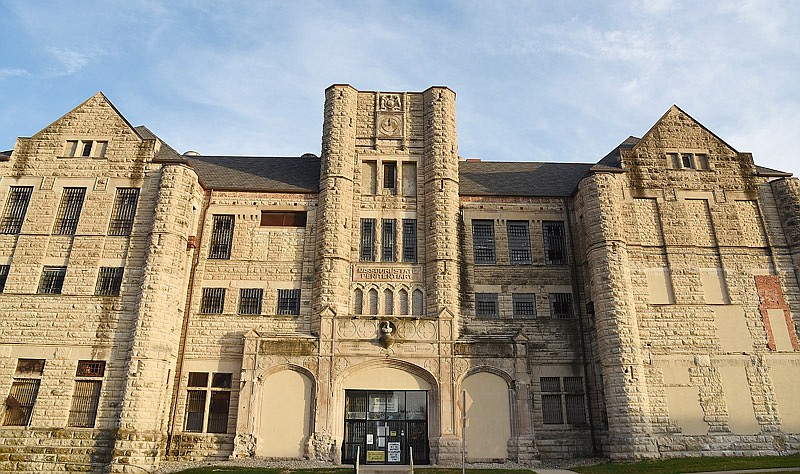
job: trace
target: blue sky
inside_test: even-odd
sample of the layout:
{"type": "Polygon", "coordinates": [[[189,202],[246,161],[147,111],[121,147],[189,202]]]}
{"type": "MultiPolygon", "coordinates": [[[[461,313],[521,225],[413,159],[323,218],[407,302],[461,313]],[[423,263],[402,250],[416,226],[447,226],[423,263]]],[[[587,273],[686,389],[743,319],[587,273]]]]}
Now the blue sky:
{"type": "Polygon", "coordinates": [[[446,85],[456,91],[460,155],[498,161],[596,161],[629,135],[641,136],[674,102],[741,152],[750,150],[759,164],[798,173],[800,119],[800,2],[794,1],[507,1],[208,1],[26,1],[0,0],[0,149],[12,149],[16,136],[30,136],[101,89],[134,125],[146,125],[180,152],[192,149],[204,154],[281,155],[319,154],[324,89],[332,83],[348,83],[361,90],[420,91],[432,85],[446,85]]]}

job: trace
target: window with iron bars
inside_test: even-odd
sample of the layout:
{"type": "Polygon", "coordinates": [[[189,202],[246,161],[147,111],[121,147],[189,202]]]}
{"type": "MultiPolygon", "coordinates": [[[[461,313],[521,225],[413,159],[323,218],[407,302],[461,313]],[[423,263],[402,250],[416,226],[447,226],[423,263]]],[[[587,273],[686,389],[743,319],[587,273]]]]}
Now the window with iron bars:
{"type": "Polygon", "coordinates": [[[472,220],[472,230],[474,257],[475,264],[494,264],[496,259],[495,254],[494,227],[494,222],[491,220],[472,220]]]}
{"type": "Polygon", "coordinates": [[[95,425],[105,368],[105,361],[85,360],[78,361],[74,391],[68,418],[67,426],[74,427],[93,428],[95,425]]]}
{"type": "Polygon", "coordinates": [[[549,298],[551,317],[554,318],[566,319],[575,318],[572,300],[572,295],[569,293],[550,293],[549,298]]]}
{"type": "Polygon", "coordinates": [[[38,291],[39,294],[61,294],[66,272],[66,267],[60,266],[45,266],[42,273],[39,284],[38,291]]]}
{"type": "Polygon", "coordinates": [[[261,314],[262,310],[263,288],[241,288],[240,292],[238,314],[257,315],[261,314]]]}
{"type": "Polygon", "coordinates": [[[381,261],[386,262],[394,262],[396,259],[396,221],[393,219],[383,219],[382,224],[381,261]]]}
{"type": "Polygon", "coordinates": [[[509,254],[509,259],[511,264],[529,264],[532,262],[531,255],[531,251],[528,221],[513,221],[509,220],[507,223],[507,230],[509,254]]]}
{"type": "Polygon", "coordinates": [[[7,279],[10,269],[10,265],[0,265],[0,293],[4,292],[5,287],[7,279]]]}
{"type": "Polygon", "coordinates": [[[2,222],[0,222],[0,234],[16,234],[20,232],[27,210],[33,190],[33,186],[12,186],[9,191],[9,195],[4,212],[2,222]]]}
{"type": "Polygon", "coordinates": [[[368,218],[361,218],[361,232],[360,261],[365,262],[375,262],[375,241],[376,234],[375,229],[376,223],[376,219],[368,218]]]}
{"type": "Polygon", "coordinates": [[[277,314],[280,315],[300,315],[300,303],[301,289],[278,289],[277,314]]]}
{"type": "Polygon", "coordinates": [[[188,376],[185,428],[185,432],[227,433],[232,381],[232,373],[211,373],[209,378],[209,372],[190,372],[188,376]]]}
{"type": "Polygon", "coordinates": [[[63,189],[62,196],[53,230],[53,233],[57,235],[74,235],[76,231],[81,212],[82,206],[85,198],[86,188],[68,187],[63,189]]]}
{"type": "Polygon", "coordinates": [[[479,318],[490,318],[488,319],[498,318],[499,314],[498,309],[498,295],[495,293],[475,293],[475,315],[479,318]]]}
{"type": "Polygon", "coordinates": [[[540,377],[543,424],[582,424],[586,423],[585,395],[582,377],[540,377]]]}
{"type": "Polygon", "coordinates": [[[118,296],[120,293],[124,267],[101,267],[98,274],[95,295],[102,296],[118,296]]]}
{"type": "Polygon", "coordinates": [[[137,207],[139,192],[139,188],[117,188],[114,205],[112,212],[112,217],[109,226],[108,234],[114,236],[121,236],[130,235],[132,228],[137,207]]]}
{"type": "Polygon", "coordinates": [[[413,263],[417,262],[417,219],[403,219],[402,239],[403,251],[403,262],[413,263]]]}
{"type": "Polygon", "coordinates": [[[543,221],[542,225],[543,227],[544,251],[546,264],[553,265],[561,265],[566,263],[566,257],[564,227],[564,222],[560,221],[543,221]]]}
{"type": "Polygon", "coordinates": [[[36,401],[45,363],[45,359],[18,359],[15,375],[10,390],[9,394],[5,401],[6,408],[3,423],[4,426],[27,426],[30,422],[32,411],[36,401]]]}
{"type": "Polygon", "coordinates": [[[225,288],[203,288],[201,303],[201,313],[206,314],[222,314],[224,310],[225,288]]]}
{"type": "Polygon", "coordinates": [[[209,259],[230,259],[231,254],[235,219],[235,215],[213,215],[213,223],[211,241],[209,252],[209,259]]]}
{"type": "Polygon", "coordinates": [[[513,313],[514,318],[536,318],[535,293],[512,293],[513,313]]]}

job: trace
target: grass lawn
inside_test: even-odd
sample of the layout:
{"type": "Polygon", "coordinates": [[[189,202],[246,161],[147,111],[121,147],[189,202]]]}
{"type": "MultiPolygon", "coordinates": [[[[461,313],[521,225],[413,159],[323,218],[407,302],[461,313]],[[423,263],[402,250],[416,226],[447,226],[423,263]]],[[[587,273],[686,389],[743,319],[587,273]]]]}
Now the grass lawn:
{"type": "Polygon", "coordinates": [[[683,458],[632,463],[607,463],[589,466],[571,468],[571,470],[584,474],[633,474],[637,473],[670,474],[710,471],[796,467],[800,467],[800,454],[791,456],[751,457],[707,457],[683,458]]]}
{"type": "MultiPolygon", "coordinates": [[[[345,473],[353,473],[353,468],[340,468],[300,469],[294,470],[278,468],[252,468],[209,466],[210,467],[195,468],[182,471],[175,474],[208,474],[229,472],[259,474],[322,474],[345,473]]],[[[470,474],[499,474],[504,473],[531,474],[532,470],[514,469],[467,469],[466,472],[470,474]]],[[[416,471],[426,474],[461,474],[461,468],[435,468],[415,467],[415,473],[416,471]]]]}

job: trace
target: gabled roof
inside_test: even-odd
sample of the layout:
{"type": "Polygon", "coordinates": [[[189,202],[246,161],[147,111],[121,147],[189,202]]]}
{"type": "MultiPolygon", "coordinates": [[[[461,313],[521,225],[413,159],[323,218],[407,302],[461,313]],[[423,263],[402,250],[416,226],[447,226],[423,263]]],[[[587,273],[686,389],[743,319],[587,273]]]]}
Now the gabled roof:
{"type": "Polygon", "coordinates": [[[301,193],[319,193],[320,165],[320,158],[314,156],[292,157],[253,157],[231,156],[184,156],[185,160],[197,173],[204,188],[216,190],[301,193]]]}
{"type": "Polygon", "coordinates": [[[34,137],[55,123],[84,106],[85,104],[94,99],[99,99],[105,101],[122,121],[130,128],[133,133],[142,138],[134,126],[131,125],[128,121],[119,111],[108,98],[104,95],[102,91],[98,91],[97,93],[69,111],[32,136],[34,137]]]}
{"type": "Polygon", "coordinates": [[[640,140],[638,137],[630,136],[617,146],[598,162],[596,168],[606,167],[611,168],[617,168],[621,169],[621,155],[620,150],[633,148],[640,140]]]}
{"type": "Polygon", "coordinates": [[[186,161],[177,151],[162,140],[146,127],[144,126],[136,126],[135,131],[145,140],[157,140],[160,144],[160,148],[155,154],[154,161],[186,161]]]}
{"type": "MultiPolygon", "coordinates": [[[[738,154],[739,152],[721,138],[679,107],[673,104],[651,127],[643,136],[640,142],[652,133],[668,115],[678,112],[683,114],[687,117],[694,123],[733,151],[738,154]]],[[[635,144],[632,148],[636,148],[635,144]]]]}
{"type": "Polygon", "coordinates": [[[504,162],[475,162],[467,161],[459,163],[460,195],[489,196],[523,196],[546,197],[564,197],[571,196],[576,190],[578,182],[596,165],[583,163],[504,162]]]}

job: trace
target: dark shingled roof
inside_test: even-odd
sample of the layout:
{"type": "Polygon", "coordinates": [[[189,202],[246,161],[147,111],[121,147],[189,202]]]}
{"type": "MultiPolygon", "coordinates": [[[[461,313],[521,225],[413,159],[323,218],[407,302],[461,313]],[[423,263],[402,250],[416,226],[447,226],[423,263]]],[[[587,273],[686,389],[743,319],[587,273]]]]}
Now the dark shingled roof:
{"type": "Polygon", "coordinates": [[[792,173],[777,170],[757,165],[756,166],[757,173],[759,176],[772,177],[791,177],[792,173]]]}
{"type": "Polygon", "coordinates": [[[161,142],[160,150],[156,154],[154,158],[157,161],[182,161],[182,157],[178,152],[157,136],[145,126],[136,126],[135,129],[142,139],[149,140],[157,140],[161,142]]]}
{"type": "Polygon", "coordinates": [[[189,165],[196,171],[204,188],[218,190],[306,193],[319,193],[320,159],[315,156],[291,157],[251,157],[229,156],[184,156],[189,165]]]}
{"type": "Polygon", "coordinates": [[[460,195],[473,195],[559,197],[571,196],[576,190],[578,182],[585,176],[594,165],[583,163],[502,162],[469,162],[459,162],[460,195]]]}

